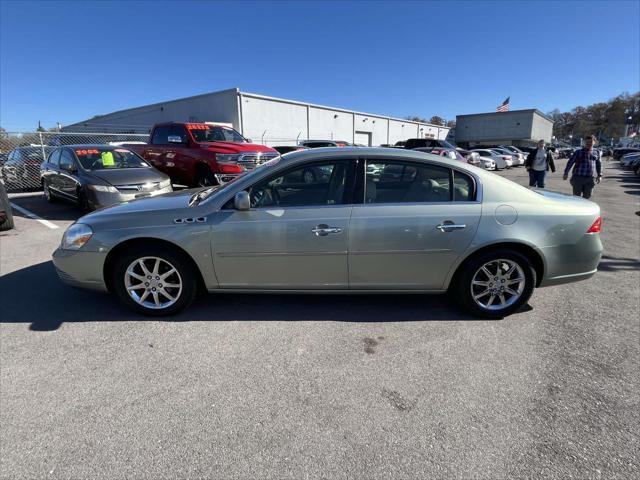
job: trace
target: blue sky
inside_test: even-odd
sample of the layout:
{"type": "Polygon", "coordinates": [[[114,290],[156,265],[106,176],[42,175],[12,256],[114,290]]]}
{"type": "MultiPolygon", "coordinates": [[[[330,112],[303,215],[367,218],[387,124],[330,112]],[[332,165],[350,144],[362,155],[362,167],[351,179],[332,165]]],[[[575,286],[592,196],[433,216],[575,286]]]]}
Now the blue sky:
{"type": "Polygon", "coordinates": [[[436,114],[451,120],[457,114],[491,111],[507,96],[511,96],[511,108],[567,109],[609,99],[624,91],[634,92],[640,90],[640,1],[498,2],[364,2],[256,2],[156,1],[33,2],[0,0],[0,126],[12,131],[35,128],[39,119],[47,129],[60,120],[63,125],[115,110],[234,87],[245,91],[399,117],[416,115],[428,118],[436,114]]]}

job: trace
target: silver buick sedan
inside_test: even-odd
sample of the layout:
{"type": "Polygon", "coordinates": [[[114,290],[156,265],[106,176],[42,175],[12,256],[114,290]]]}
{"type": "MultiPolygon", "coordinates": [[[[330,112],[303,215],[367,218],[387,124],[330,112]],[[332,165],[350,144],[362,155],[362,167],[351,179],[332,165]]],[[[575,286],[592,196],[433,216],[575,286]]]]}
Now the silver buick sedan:
{"type": "Polygon", "coordinates": [[[293,152],[277,158],[220,187],[176,192],[106,208],[82,217],[66,231],[52,258],[61,279],[75,286],[114,292],[124,304],[145,315],[169,315],[188,307],[200,289],[212,292],[249,292],[404,293],[429,294],[451,292],[453,301],[479,317],[501,318],[519,309],[530,297],[534,288],[588,279],[595,273],[602,253],[600,208],[593,202],[556,193],[528,189],[475,166],[420,152],[377,148],[330,148],[293,152]]]}

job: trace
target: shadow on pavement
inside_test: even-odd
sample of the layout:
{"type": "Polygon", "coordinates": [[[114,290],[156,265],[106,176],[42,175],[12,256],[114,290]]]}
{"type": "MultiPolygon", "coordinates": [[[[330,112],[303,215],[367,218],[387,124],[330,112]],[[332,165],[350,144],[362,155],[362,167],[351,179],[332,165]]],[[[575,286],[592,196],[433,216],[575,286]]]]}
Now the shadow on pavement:
{"type": "Polygon", "coordinates": [[[0,323],[30,323],[30,331],[56,331],[64,322],[149,321],[295,321],[386,322],[449,320],[479,320],[460,311],[450,304],[447,296],[397,295],[312,295],[256,294],[212,294],[200,296],[187,311],[175,316],[155,318],[136,315],[128,310],[112,295],[91,292],[69,287],[60,281],[51,262],[44,262],[0,277],[0,291],[4,293],[0,311],[0,323]]]}
{"type": "Polygon", "coordinates": [[[640,260],[629,258],[616,257],[607,255],[603,255],[602,259],[598,266],[598,270],[603,271],[619,271],[640,270],[640,260]]]}
{"type": "MultiPolygon", "coordinates": [[[[74,221],[81,217],[83,214],[73,203],[62,200],[57,200],[53,203],[48,203],[42,194],[32,196],[26,196],[10,198],[10,202],[31,212],[46,220],[57,221],[57,220],[66,221],[74,221]]],[[[23,213],[14,208],[13,212],[15,216],[26,217],[23,213]]]]}

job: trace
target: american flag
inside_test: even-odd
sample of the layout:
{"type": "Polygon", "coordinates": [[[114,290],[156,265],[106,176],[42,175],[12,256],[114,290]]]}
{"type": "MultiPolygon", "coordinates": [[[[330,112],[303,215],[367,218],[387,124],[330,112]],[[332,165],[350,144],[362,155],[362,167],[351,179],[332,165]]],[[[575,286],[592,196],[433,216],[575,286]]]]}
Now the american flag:
{"type": "Polygon", "coordinates": [[[496,110],[498,112],[505,112],[509,111],[509,107],[510,97],[507,97],[502,104],[497,107],[496,110]]]}

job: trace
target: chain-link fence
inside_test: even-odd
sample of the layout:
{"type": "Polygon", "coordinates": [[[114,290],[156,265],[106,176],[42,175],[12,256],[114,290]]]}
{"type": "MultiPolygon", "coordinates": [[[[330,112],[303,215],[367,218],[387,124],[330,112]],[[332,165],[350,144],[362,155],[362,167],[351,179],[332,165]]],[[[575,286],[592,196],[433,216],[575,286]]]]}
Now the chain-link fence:
{"type": "Polygon", "coordinates": [[[41,189],[40,166],[55,147],[65,145],[85,145],[89,144],[116,145],[143,143],[147,143],[149,135],[145,134],[113,133],[101,133],[85,132],[81,133],[65,132],[3,132],[0,136],[0,176],[8,191],[20,191],[41,189]]]}

